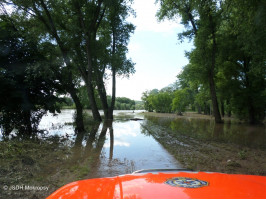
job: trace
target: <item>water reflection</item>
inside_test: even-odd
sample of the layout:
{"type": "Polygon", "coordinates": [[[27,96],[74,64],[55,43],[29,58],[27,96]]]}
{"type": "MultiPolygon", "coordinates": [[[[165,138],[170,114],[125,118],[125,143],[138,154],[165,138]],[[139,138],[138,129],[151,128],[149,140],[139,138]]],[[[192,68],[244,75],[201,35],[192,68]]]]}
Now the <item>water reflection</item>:
{"type": "Polygon", "coordinates": [[[72,163],[77,163],[81,161],[79,160],[90,159],[87,157],[93,155],[93,171],[90,176],[94,177],[113,176],[132,172],[136,170],[154,168],[181,168],[180,164],[175,159],[172,155],[171,155],[151,136],[143,134],[141,126],[142,121],[132,121],[131,118],[134,118],[137,113],[133,113],[129,111],[115,111],[115,121],[107,121],[100,123],[90,122],[86,127],[86,132],[76,134],[73,125],[72,110],[65,110],[57,116],[51,116],[49,115],[41,121],[40,126],[48,131],[50,136],[57,136],[65,139],[64,145],[68,145],[72,148],[73,154],[73,159],[72,163]],[[56,130],[51,124],[56,124],[56,130]],[[61,122],[60,118],[64,119],[61,122]]]}
{"type": "Polygon", "coordinates": [[[178,135],[187,136],[198,139],[207,140],[211,140],[229,143],[232,143],[244,146],[259,148],[266,149],[266,141],[265,126],[262,125],[258,126],[252,126],[245,124],[240,124],[234,123],[226,120],[224,124],[215,124],[214,120],[204,119],[182,118],[173,119],[165,118],[160,118],[147,116],[146,118],[149,123],[148,126],[153,126],[153,124],[159,125],[171,130],[178,135]]]}
{"type": "MultiPolygon", "coordinates": [[[[56,116],[49,114],[42,119],[39,128],[45,130],[44,134],[40,134],[35,138],[29,141],[20,138],[16,140],[7,140],[1,142],[2,150],[0,160],[0,182],[5,183],[8,185],[31,183],[34,185],[50,185],[48,193],[40,193],[35,196],[18,191],[13,193],[9,196],[0,192],[0,196],[6,198],[43,198],[59,187],[73,181],[81,179],[100,177],[107,177],[130,173],[137,170],[143,169],[166,168],[181,168],[179,162],[158,142],[150,135],[150,131],[163,133],[166,138],[169,134],[169,130],[186,137],[190,140],[194,138],[207,141],[212,140],[262,148],[265,148],[265,126],[251,126],[226,122],[225,124],[215,124],[213,120],[181,118],[174,120],[172,119],[148,117],[142,121],[133,121],[129,119],[136,117],[136,113],[128,112],[122,112],[116,113],[116,117],[113,122],[107,121],[100,123],[88,121],[85,132],[77,133],[74,132],[73,118],[74,110],[64,110],[56,116]],[[148,127],[149,131],[144,128],[148,127]]],[[[190,143],[185,145],[185,141],[170,141],[185,148],[189,148],[190,143]]]]}
{"type": "Polygon", "coordinates": [[[180,164],[151,136],[148,136],[141,133],[141,122],[137,121],[132,121],[115,121],[109,125],[106,136],[106,140],[104,144],[103,149],[101,153],[100,158],[95,175],[96,177],[107,176],[112,176],[129,173],[141,169],[164,168],[181,168],[180,164]]]}

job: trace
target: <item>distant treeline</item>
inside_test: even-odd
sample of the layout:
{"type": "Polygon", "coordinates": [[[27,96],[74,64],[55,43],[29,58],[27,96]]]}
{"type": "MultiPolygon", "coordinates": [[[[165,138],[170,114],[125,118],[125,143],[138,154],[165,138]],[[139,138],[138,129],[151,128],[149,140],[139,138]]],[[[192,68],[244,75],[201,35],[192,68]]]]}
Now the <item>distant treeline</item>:
{"type": "MultiPolygon", "coordinates": [[[[132,100],[128,98],[124,97],[116,97],[115,106],[115,110],[144,110],[144,104],[142,101],[138,101],[132,100]]],[[[75,105],[71,97],[63,97],[63,101],[57,105],[62,109],[67,108],[75,108],[75,105]]],[[[82,102],[81,100],[84,109],[91,109],[90,103],[89,102],[87,98],[81,98],[82,102]]],[[[107,98],[108,103],[111,103],[111,96],[107,96],[108,100],[107,98]]],[[[99,100],[95,103],[98,103],[99,108],[102,109],[101,105],[99,100]]],[[[81,97],[82,97],[81,93],[80,96],[81,97]]]]}
{"type": "MultiPolygon", "coordinates": [[[[196,111],[200,114],[211,114],[212,112],[211,101],[208,95],[200,99],[199,95],[197,96],[191,91],[187,88],[184,89],[178,88],[174,84],[161,89],[162,90],[154,89],[149,91],[145,91],[142,96],[142,99],[144,103],[144,109],[150,112],[167,113],[176,113],[180,115],[186,111],[196,111]]],[[[231,116],[231,112],[226,113],[231,116]]]]}
{"type": "MultiPolygon", "coordinates": [[[[150,112],[167,113],[175,113],[181,116],[183,112],[190,111],[196,112],[200,114],[213,115],[213,109],[211,97],[209,91],[205,89],[196,90],[191,87],[183,85],[182,84],[184,80],[182,78],[184,72],[178,76],[179,78],[177,82],[166,87],[160,90],[156,89],[145,91],[142,96],[142,100],[144,104],[144,109],[150,112]]],[[[233,115],[239,119],[248,121],[249,117],[248,107],[241,107],[241,102],[245,100],[245,96],[237,96],[236,99],[225,100],[222,96],[223,94],[219,92],[217,97],[220,97],[218,101],[219,109],[223,118],[225,116],[230,117],[233,115]]],[[[264,111],[263,109],[259,112],[255,113],[255,116],[258,122],[264,119],[264,111]]],[[[262,105],[257,105],[258,108],[262,105]]]]}

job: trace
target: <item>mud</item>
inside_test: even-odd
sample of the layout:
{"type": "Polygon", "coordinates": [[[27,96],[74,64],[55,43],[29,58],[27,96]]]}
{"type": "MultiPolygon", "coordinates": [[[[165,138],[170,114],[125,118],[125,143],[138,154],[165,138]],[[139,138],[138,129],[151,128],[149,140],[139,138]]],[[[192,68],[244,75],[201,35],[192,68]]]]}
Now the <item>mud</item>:
{"type": "MultiPolygon", "coordinates": [[[[191,126],[191,122],[187,126],[188,131],[183,130],[184,126],[173,127],[169,124],[179,124],[175,121],[176,116],[172,117],[167,114],[155,114],[149,113],[144,115],[148,119],[142,125],[143,130],[145,130],[146,134],[150,134],[161,144],[182,164],[184,168],[191,169],[197,171],[203,171],[216,172],[240,174],[266,175],[266,165],[265,134],[265,127],[253,127],[255,133],[260,132],[259,135],[247,132],[252,135],[241,140],[241,135],[245,138],[245,132],[241,131],[238,135],[239,138],[233,139],[228,136],[224,132],[220,133],[219,137],[209,134],[208,136],[208,130],[209,126],[204,126],[204,133],[200,132],[199,127],[194,127],[195,131],[191,126]],[[250,136],[257,137],[255,141],[250,140],[250,136]],[[165,123],[165,121],[171,122],[173,123],[165,123]],[[193,131],[197,132],[194,135],[193,131]]],[[[186,118],[184,123],[188,123],[189,116],[181,117],[182,119],[186,118]]],[[[220,129],[215,129],[211,133],[216,132],[220,129]]],[[[208,120],[209,125],[213,123],[208,120]]],[[[196,118],[195,114],[192,118],[196,118]]],[[[247,127],[244,129],[248,131],[247,127]]],[[[233,132],[237,130],[234,128],[233,132]]]]}

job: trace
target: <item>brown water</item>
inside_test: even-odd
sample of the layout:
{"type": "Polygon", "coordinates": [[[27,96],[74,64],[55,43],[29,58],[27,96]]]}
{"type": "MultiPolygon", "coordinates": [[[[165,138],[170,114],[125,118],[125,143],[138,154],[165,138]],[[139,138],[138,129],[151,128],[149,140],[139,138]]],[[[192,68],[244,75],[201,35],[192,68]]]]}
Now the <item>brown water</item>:
{"type": "Polygon", "coordinates": [[[147,116],[145,121],[147,126],[159,125],[168,129],[172,131],[177,135],[187,136],[187,137],[205,141],[211,140],[225,143],[230,143],[240,145],[244,147],[251,147],[255,148],[266,149],[266,134],[264,125],[251,126],[247,124],[241,124],[227,120],[222,124],[216,124],[214,120],[207,119],[185,118],[179,118],[175,119],[163,117],[155,117],[147,116]]]}

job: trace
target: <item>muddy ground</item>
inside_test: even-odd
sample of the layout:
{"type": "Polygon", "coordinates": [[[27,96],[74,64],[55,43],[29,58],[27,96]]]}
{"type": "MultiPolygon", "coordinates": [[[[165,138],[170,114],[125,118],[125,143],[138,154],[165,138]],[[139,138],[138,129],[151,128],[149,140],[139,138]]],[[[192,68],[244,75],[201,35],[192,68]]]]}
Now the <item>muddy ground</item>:
{"type": "MultiPolygon", "coordinates": [[[[266,175],[266,150],[263,148],[254,148],[232,143],[195,138],[176,132],[169,127],[164,127],[150,121],[146,121],[142,126],[147,132],[147,134],[150,134],[160,143],[182,164],[184,168],[191,169],[197,171],[201,171],[218,172],[234,174],[266,175]]],[[[211,117],[204,115],[199,115],[195,113],[185,113],[184,116],[178,116],[175,114],[151,113],[143,113],[144,116],[160,118],[198,118],[211,119],[211,117]]]]}
{"type": "MultiPolygon", "coordinates": [[[[42,141],[26,140],[20,141],[16,140],[8,141],[0,141],[0,198],[8,199],[11,198],[15,198],[19,199],[24,198],[28,199],[45,198],[57,189],[68,183],[81,179],[88,178],[94,158],[93,157],[93,153],[79,159],[80,149],[71,148],[67,145],[63,145],[63,141],[54,141],[42,141]]],[[[63,138],[59,139],[68,141],[63,138]]]]}

